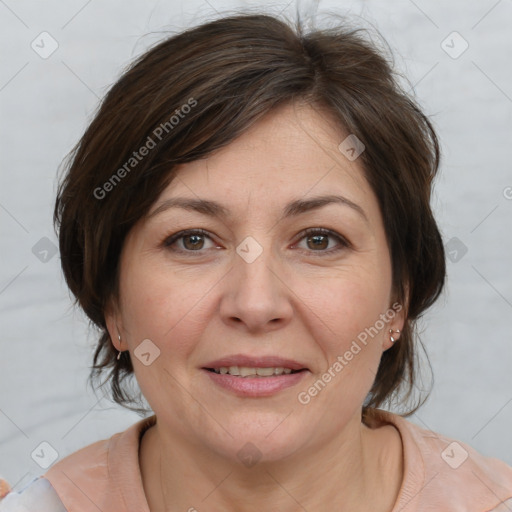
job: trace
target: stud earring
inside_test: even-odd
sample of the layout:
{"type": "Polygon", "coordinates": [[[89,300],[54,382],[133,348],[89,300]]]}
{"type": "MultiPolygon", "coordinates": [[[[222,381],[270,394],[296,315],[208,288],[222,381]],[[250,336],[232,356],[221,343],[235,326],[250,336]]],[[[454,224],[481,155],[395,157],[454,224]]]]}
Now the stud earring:
{"type": "MultiPolygon", "coordinates": [[[[122,353],[122,351],[119,351],[117,356],[117,360],[119,361],[121,357],[122,353]]],[[[121,338],[119,334],[118,335],[119,346],[121,343],[121,338]]]]}
{"type": "Polygon", "coordinates": [[[393,337],[393,333],[399,334],[400,332],[400,330],[393,331],[395,330],[391,329],[389,331],[390,335],[390,339],[392,343],[395,343],[396,339],[393,337]]]}

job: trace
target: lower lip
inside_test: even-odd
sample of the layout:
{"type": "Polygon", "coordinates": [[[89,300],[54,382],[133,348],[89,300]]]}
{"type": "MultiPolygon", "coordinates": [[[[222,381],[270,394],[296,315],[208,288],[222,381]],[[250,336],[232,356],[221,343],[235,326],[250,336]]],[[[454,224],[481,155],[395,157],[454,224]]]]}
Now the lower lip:
{"type": "Polygon", "coordinates": [[[308,371],[306,370],[291,374],[285,374],[269,377],[240,377],[227,374],[220,374],[204,369],[202,369],[210,378],[215,384],[240,396],[249,397],[261,397],[270,396],[282,390],[297,384],[304,378],[308,371]]]}

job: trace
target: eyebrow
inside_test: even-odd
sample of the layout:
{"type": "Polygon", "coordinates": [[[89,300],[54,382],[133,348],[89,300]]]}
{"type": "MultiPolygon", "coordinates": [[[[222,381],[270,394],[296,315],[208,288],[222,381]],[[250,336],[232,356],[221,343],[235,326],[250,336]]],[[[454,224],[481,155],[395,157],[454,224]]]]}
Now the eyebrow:
{"type": "MultiPolygon", "coordinates": [[[[226,219],[231,219],[233,216],[229,209],[226,208],[219,203],[211,200],[176,197],[164,201],[152,212],[148,216],[149,219],[171,208],[179,208],[200,213],[212,217],[226,219]]],[[[349,207],[355,211],[368,223],[368,218],[362,208],[358,205],[345,197],[337,195],[324,195],[306,199],[297,199],[290,202],[284,208],[283,213],[279,221],[311,211],[315,210],[330,204],[337,204],[349,207]]]]}

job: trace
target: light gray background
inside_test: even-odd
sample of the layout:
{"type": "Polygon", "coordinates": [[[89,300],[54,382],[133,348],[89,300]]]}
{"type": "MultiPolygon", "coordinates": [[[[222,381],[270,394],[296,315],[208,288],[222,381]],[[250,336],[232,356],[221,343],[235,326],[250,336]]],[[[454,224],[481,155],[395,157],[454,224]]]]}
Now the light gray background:
{"type": "MultiPolygon", "coordinates": [[[[19,488],[43,471],[30,457],[41,441],[49,441],[61,457],[91,442],[108,437],[140,419],[94,394],[85,386],[95,338],[80,313],[74,312],[60,272],[58,255],[44,254],[43,236],[56,243],[51,221],[56,184],[56,171],[63,157],[80,137],[101,98],[129,62],[164,35],[166,29],[178,30],[231,8],[263,6],[254,2],[226,2],[218,0],[172,1],[0,0],[2,60],[0,83],[1,131],[0,241],[1,245],[0,286],[0,473],[19,488]],[[57,50],[45,60],[30,47],[33,40],[42,47],[40,33],[46,30],[58,44],[57,50]]],[[[452,261],[448,260],[448,284],[444,296],[422,321],[423,339],[433,367],[435,382],[430,400],[411,420],[420,425],[471,445],[485,455],[497,457],[512,465],[512,235],[512,31],[512,1],[358,1],[320,2],[320,12],[332,10],[349,16],[356,25],[376,25],[395,51],[397,66],[406,74],[421,105],[431,117],[439,133],[443,150],[442,172],[436,188],[434,207],[452,261]],[[470,47],[455,59],[466,40],[470,47]],[[464,40],[451,35],[456,30],[464,40]]],[[[295,4],[271,2],[268,12],[294,14],[295,4]]],[[[311,12],[316,4],[304,5],[303,13],[311,12]]]]}

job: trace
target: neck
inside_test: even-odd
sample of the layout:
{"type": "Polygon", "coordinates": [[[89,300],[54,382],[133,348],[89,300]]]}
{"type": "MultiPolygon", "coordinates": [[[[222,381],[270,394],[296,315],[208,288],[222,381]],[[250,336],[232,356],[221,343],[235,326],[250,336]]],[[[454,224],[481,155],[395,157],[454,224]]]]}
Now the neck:
{"type": "MultiPolygon", "coordinates": [[[[352,422],[343,432],[330,442],[306,447],[283,460],[273,461],[261,461],[250,467],[228,460],[197,445],[171,435],[157,422],[141,439],[141,469],[148,503],[152,511],[188,510],[192,511],[236,510],[242,512],[254,512],[262,510],[279,510],[285,512],[294,512],[305,509],[310,511],[335,509],[341,512],[365,510],[389,510],[397,495],[401,479],[391,481],[385,476],[396,469],[389,461],[389,442],[383,444],[383,433],[372,430],[360,422],[352,422]],[[387,446],[385,456],[381,446],[387,446]]],[[[391,432],[387,430],[387,442],[391,432]]]]}

